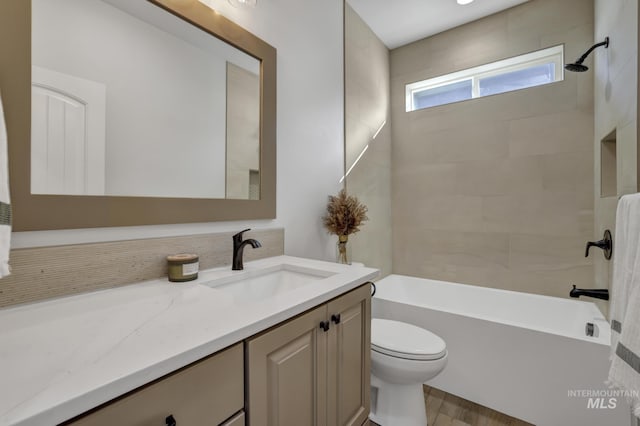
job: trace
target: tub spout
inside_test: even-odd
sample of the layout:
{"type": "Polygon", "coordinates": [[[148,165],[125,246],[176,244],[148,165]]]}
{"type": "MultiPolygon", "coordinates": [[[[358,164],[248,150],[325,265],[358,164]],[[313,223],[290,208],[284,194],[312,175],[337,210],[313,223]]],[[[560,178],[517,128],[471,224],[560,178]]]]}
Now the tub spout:
{"type": "Polygon", "coordinates": [[[573,288],[570,292],[570,297],[577,298],[584,296],[601,299],[605,300],[609,300],[609,289],[579,289],[573,284],[573,288]]]}

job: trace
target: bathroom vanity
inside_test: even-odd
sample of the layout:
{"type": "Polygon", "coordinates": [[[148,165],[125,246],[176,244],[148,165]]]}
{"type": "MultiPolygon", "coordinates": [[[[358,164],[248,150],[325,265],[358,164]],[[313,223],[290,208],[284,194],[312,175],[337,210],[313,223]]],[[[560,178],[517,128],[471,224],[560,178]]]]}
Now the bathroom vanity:
{"type": "Polygon", "coordinates": [[[108,424],[181,425],[222,424],[226,425],[309,424],[360,425],[367,421],[369,410],[370,286],[366,283],[378,274],[374,269],[281,256],[246,263],[244,271],[231,271],[229,267],[202,271],[198,280],[183,285],[157,280],[119,288],[0,310],[0,373],[4,385],[0,390],[0,425],[104,425],[108,424]]]}
{"type": "MultiPolygon", "coordinates": [[[[13,231],[27,231],[268,219],[276,217],[277,49],[196,0],[31,1],[2,3],[0,19],[11,32],[9,45],[0,43],[0,59],[9,58],[2,68],[12,88],[3,93],[8,115],[13,231]],[[90,152],[102,154],[109,143],[133,148],[127,141],[153,143],[154,165],[160,155],[169,159],[153,178],[148,167],[141,167],[150,152],[145,145],[109,164],[92,155],[76,157],[96,159],[98,168],[77,166],[91,175],[86,189],[44,188],[49,179],[38,174],[45,168],[30,161],[46,144],[30,124],[50,124],[38,110],[62,92],[69,94],[65,107],[85,89],[84,80],[94,98],[87,108],[97,111],[87,132],[79,119],[69,135],[85,135],[90,152]],[[117,96],[118,91],[152,103],[133,107],[146,117],[133,118],[122,106],[135,104],[117,96]],[[139,130],[139,134],[109,139],[113,128],[139,130]],[[82,58],[96,68],[82,73],[69,67],[82,58]],[[111,182],[102,182],[102,176],[118,177],[125,190],[110,191],[111,182]],[[202,175],[178,181],[192,172],[222,172],[215,179],[202,175]],[[246,96],[244,80],[252,82],[251,103],[240,102],[246,96]],[[201,183],[215,184],[217,190],[190,191],[201,183]],[[66,51],[80,39],[86,51],[66,51]],[[135,176],[122,172],[132,163],[135,176]],[[244,131],[250,133],[252,144],[247,147],[244,131]],[[113,80],[120,77],[134,77],[128,83],[113,80]],[[64,63],[48,62],[40,53],[64,63]],[[196,153],[192,160],[184,157],[186,151],[196,153]],[[33,22],[28,26],[8,25],[18,22],[33,22]],[[169,141],[160,150],[159,137],[169,141]],[[235,109],[250,115],[236,117],[235,109]],[[144,86],[152,81],[159,84],[154,88],[144,86]],[[156,98],[175,93],[174,99],[156,98]],[[178,104],[184,119],[176,117],[178,104]],[[207,54],[227,51],[229,56],[207,54]],[[130,191],[137,183],[146,187],[130,191]],[[141,33],[137,42],[129,36],[141,33]],[[126,125],[116,126],[121,116],[126,125]]],[[[276,257],[246,264],[243,272],[227,268],[201,271],[199,280],[181,284],[159,280],[0,310],[0,425],[107,424],[282,424],[362,424],[368,412],[370,296],[366,282],[377,275],[377,270],[285,257],[276,257]]],[[[37,259],[29,263],[39,278],[65,280],[67,293],[124,283],[110,280],[110,276],[136,275],[130,282],[144,279],[148,257],[133,249],[124,262],[100,266],[111,258],[101,253],[80,264],[57,262],[66,269],[57,274],[37,259]],[[74,279],[90,284],[76,286],[74,279]]],[[[57,282],[36,283],[30,274],[13,274],[28,285],[20,287],[23,301],[61,293],[57,282]]],[[[82,104],[73,116],[84,114],[82,104]]]]}

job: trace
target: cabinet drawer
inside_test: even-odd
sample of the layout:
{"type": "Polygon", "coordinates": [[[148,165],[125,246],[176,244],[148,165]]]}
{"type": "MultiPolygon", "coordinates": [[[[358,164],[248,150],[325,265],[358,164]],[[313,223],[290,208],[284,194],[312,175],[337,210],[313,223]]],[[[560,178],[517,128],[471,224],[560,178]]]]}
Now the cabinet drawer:
{"type": "Polygon", "coordinates": [[[243,408],[244,400],[243,347],[241,343],[159,380],[110,403],[68,424],[75,426],[105,426],[110,425],[147,426],[164,426],[167,416],[172,415],[179,426],[198,426],[219,424],[243,408]]]}

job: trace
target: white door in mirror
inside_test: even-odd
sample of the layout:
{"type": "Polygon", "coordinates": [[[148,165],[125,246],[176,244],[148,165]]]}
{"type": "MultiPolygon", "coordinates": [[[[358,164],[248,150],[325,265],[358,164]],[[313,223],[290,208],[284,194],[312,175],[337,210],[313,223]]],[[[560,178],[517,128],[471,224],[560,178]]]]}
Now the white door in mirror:
{"type": "Polygon", "coordinates": [[[104,84],[80,78],[41,67],[32,66],[32,124],[31,193],[36,194],[105,195],[105,133],[106,111],[106,88],[104,84]]]}

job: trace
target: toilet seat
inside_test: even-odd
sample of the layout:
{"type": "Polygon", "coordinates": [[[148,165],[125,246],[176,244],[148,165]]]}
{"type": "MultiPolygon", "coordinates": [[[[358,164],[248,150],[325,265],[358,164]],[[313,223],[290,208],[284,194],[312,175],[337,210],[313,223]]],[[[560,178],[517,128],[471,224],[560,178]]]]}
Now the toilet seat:
{"type": "Polygon", "coordinates": [[[372,320],[371,333],[371,342],[372,350],[379,353],[402,359],[425,361],[438,360],[446,355],[446,345],[443,339],[430,331],[414,325],[391,320],[373,318],[372,320]]]}

